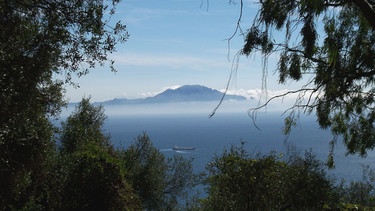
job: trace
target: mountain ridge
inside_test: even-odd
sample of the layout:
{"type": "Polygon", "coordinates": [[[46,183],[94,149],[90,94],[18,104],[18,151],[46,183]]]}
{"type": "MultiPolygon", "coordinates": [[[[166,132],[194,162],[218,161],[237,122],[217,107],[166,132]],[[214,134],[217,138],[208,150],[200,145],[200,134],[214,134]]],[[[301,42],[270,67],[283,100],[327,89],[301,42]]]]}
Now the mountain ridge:
{"type": "MultiPolygon", "coordinates": [[[[150,97],[134,99],[120,98],[115,98],[115,99],[101,102],[97,102],[94,104],[111,105],[115,105],[138,104],[162,103],[185,102],[200,102],[215,101],[219,101],[223,96],[225,94],[217,90],[200,85],[185,85],[175,89],[168,89],[154,96],[150,97]]],[[[226,94],[223,100],[233,100],[242,101],[246,100],[246,97],[238,95],[226,94]]]]}

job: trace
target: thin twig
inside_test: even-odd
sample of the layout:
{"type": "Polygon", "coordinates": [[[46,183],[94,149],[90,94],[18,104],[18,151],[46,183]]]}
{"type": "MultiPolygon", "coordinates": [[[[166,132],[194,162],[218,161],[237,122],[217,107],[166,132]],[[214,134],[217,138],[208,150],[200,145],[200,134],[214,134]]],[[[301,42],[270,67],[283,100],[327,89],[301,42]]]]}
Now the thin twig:
{"type": "Polygon", "coordinates": [[[218,104],[214,109],[209,116],[209,118],[213,117],[220,106],[221,106],[222,102],[223,102],[228,90],[233,77],[235,76],[238,68],[239,60],[240,56],[240,52],[238,52],[235,57],[236,62],[232,63],[232,66],[230,75],[225,88],[225,91],[222,96],[218,104]]]}
{"type": "Polygon", "coordinates": [[[240,23],[242,18],[243,10],[243,0],[241,0],[240,3],[240,11],[239,16],[237,20],[235,31],[233,33],[227,40],[228,49],[227,56],[228,61],[230,61],[230,43],[231,41],[238,32],[240,29],[241,33],[242,31],[240,23]]]}

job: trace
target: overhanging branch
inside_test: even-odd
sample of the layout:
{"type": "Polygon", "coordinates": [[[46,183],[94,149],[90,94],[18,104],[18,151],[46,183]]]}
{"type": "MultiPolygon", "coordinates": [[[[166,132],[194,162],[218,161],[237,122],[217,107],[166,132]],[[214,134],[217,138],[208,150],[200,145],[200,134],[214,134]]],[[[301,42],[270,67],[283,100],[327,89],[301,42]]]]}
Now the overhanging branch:
{"type": "Polygon", "coordinates": [[[349,0],[349,2],[351,2],[357,6],[360,10],[365,18],[369,23],[373,29],[374,31],[375,29],[375,1],[371,0],[349,0]]]}

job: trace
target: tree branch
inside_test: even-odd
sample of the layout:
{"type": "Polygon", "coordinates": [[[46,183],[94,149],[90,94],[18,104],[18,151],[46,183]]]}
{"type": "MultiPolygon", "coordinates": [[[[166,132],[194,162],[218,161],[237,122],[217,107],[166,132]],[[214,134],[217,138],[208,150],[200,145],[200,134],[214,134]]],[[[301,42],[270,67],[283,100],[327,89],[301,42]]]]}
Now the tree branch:
{"type": "Polygon", "coordinates": [[[227,57],[229,61],[230,59],[229,60],[230,49],[230,43],[231,41],[238,32],[240,29],[241,33],[242,31],[240,24],[242,18],[243,10],[243,0],[241,0],[240,3],[240,11],[239,16],[237,20],[235,31],[233,33],[227,40],[228,50],[228,52],[227,57]]]}
{"type": "Polygon", "coordinates": [[[349,0],[349,2],[351,2],[357,6],[360,10],[362,13],[362,14],[369,23],[373,29],[374,31],[375,29],[375,4],[372,0],[371,2],[368,0],[349,0]]]}

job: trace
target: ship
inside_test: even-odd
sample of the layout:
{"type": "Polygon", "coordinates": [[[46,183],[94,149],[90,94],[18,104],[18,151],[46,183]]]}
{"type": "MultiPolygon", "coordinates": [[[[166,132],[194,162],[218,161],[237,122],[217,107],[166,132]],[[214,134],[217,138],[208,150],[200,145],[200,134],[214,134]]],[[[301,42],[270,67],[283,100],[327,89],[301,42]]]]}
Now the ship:
{"type": "Polygon", "coordinates": [[[194,150],[197,148],[193,147],[185,147],[175,146],[173,147],[172,148],[172,149],[177,151],[190,150],[194,150]]]}

